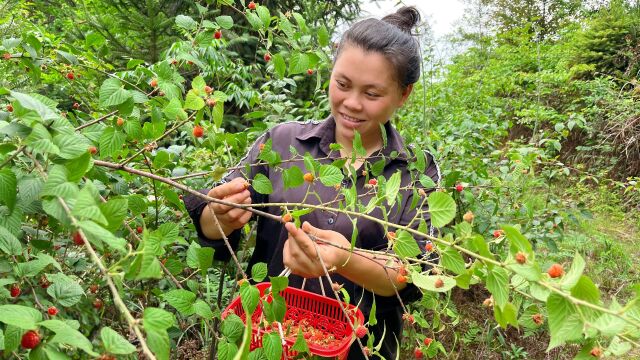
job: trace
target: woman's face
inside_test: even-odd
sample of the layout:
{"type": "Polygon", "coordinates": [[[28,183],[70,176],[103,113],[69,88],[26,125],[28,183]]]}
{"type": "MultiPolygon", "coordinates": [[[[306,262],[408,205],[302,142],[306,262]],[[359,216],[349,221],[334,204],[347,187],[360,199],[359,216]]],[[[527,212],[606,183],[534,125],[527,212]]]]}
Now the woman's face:
{"type": "Polygon", "coordinates": [[[350,150],[356,130],[360,135],[364,146],[370,152],[381,147],[382,141],[380,130],[380,126],[388,121],[396,109],[403,105],[412,90],[412,84],[403,90],[394,76],[395,71],[391,63],[382,55],[376,52],[366,52],[357,46],[347,46],[341,52],[334,65],[330,80],[329,93],[332,114],[336,122],[336,141],[344,147],[350,150]]]}

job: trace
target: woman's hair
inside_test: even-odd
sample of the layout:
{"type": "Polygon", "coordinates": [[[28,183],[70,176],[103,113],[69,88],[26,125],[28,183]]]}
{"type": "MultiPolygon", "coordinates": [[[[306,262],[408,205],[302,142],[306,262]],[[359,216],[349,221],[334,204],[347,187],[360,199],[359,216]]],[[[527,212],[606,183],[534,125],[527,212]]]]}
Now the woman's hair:
{"type": "Polygon", "coordinates": [[[396,78],[403,88],[419,80],[421,60],[418,41],[412,36],[412,29],[417,25],[421,18],[417,9],[413,6],[399,8],[397,12],[386,16],[380,20],[376,19],[365,19],[354,24],[345,32],[339,45],[335,57],[336,61],[344,47],[357,46],[366,51],[376,52],[381,54],[392,63],[396,71],[396,78]]]}

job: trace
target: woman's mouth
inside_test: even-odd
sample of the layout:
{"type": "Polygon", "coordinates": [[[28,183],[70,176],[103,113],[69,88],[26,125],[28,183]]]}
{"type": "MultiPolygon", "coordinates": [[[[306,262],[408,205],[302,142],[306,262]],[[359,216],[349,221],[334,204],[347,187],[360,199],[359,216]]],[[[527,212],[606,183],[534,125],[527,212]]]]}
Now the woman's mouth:
{"type": "Polygon", "coordinates": [[[359,118],[352,117],[343,113],[340,113],[340,114],[345,121],[349,123],[356,124],[358,124],[363,122],[366,120],[357,119],[359,118]]]}

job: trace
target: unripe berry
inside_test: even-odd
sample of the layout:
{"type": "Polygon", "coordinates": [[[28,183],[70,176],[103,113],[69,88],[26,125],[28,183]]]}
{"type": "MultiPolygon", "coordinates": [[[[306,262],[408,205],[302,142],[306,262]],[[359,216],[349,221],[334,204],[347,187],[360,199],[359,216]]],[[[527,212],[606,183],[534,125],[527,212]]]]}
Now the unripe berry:
{"type": "Polygon", "coordinates": [[[93,155],[97,153],[97,148],[94,146],[89,146],[88,151],[89,153],[93,155]]]}
{"type": "Polygon", "coordinates": [[[217,103],[215,99],[210,98],[209,97],[206,101],[207,106],[212,107],[214,107],[217,103]]]}
{"type": "Polygon", "coordinates": [[[217,30],[214,34],[214,38],[216,39],[220,39],[222,36],[222,32],[221,30],[217,30]]]}
{"type": "Polygon", "coordinates": [[[555,263],[557,264],[553,264],[548,270],[548,275],[552,278],[556,278],[560,277],[564,274],[564,270],[562,266],[562,265],[555,263]]]}
{"type": "Polygon", "coordinates": [[[292,220],[292,215],[289,213],[287,213],[282,216],[282,221],[285,222],[291,222],[292,220]]]}
{"type": "Polygon", "coordinates": [[[260,143],[262,144],[259,144],[259,150],[260,152],[263,151],[266,145],[264,143],[260,143]]]}
{"type": "Polygon", "coordinates": [[[50,316],[54,316],[58,314],[58,309],[54,306],[50,306],[47,311],[47,312],[50,316]]]}
{"type": "Polygon", "coordinates": [[[120,117],[118,117],[117,120],[116,124],[118,125],[116,126],[123,126],[124,123],[124,119],[120,117]]]}
{"type": "Polygon", "coordinates": [[[418,188],[418,194],[422,197],[426,196],[426,193],[424,189],[420,188],[419,190],[418,188]]]}
{"type": "Polygon", "coordinates": [[[412,324],[415,322],[413,315],[406,313],[405,312],[402,316],[402,319],[405,321],[407,321],[412,324]]]}
{"type": "Polygon", "coordinates": [[[156,80],[155,78],[151,80],[150,85],[150,86],[155,88],[156,86],[157,88],[158,84],[157,78],[156,80]]]}
{"type": "Polygon", "coordinates": [[[249,2],[248,7],[250,10],[254,10],[256,9],[256,5],[252,0],[251,2],[249,2]]]}
{"type": "Polygon", "coordinates": [[[493,307],[494,303],[493,298],[492,296],[483,301],[483,306],[488,308],[493,307]]]}
{"type": "Polygon", "coordinates": [[[31,330],[29,330],[22,336],[21,341],[21,346],[26,349],[33,349],[37,347],[40,342],[40,336],[37,331],[31,330]]]}
{"type": "Polygon", "coordinates": [[[444,281],[440,278],[439,278],[435,280],[434,285],[435,288],[442,288],[444,285],[444,281]]]}
{"type": "Polygon", "coordinates": [[[407,280],[406,276],[405,276],[401,274],[397,274],[397,275],[396,279],[397,283],[406,283],[407,281],[407,280]]]}
{"type": "Polygon", "coordinates": [[[267,52],[264,56],[264,60],[265,62],[269,62],[271,59],[271,55],[268,53],[267,52]]]}
{"type": "Polygon", "coordinates": [[[543,324],[544,320],[543,315],[538,313],[532,315],[532,321],[538,326],[543,324]]]}
{"type": "Polygon", "coordinates": [[[80,104],[76,102],[72,105],[73,109],[78,110],[80,108],[80,104]]]}
{"type": "Polygon", "coordinates": [[[305,173],[303,177],[305,181],[310,183],[314,181],[314,175],[311,173],[305,173]]]}
{"type": "Polygon", "coordinates": [[[4,53],[3,56],[4,60],[10,60],[12,56],[11,54],[7,52],[8,53],[4,53]]]}
{"type": "Polygon", "coordinates": [[[474,215],[471,211],[467,211],[463,216],[463,219],[465,222],[472,223],[474,219],[474,215]]]}
{"type": "Polygon", "coordinates": [[[355,335],[359,338],[363,338],[367,333],[368,332],[367,328],[361,325],[355,330],[355,335]]]}
{"type": "Polygon", "coordinates": [[[209,87],[211,86],[206,85],[204,88],[204,90],[206,94],[211,94],[209,93],[213,92],[213,88],[209,87]]]}
{"type": "Polygon", "coordinates": [[[515,259],[517,263],[521,264],[525,264],[527,261],[526,255],[524,253],[520,252],[519,252],[515,255],[515,259]]]}
{"type": "Polygon", "coordinates": [[[395,232],[391,231],[390,230],[387,234],[387,238],[391,240],[395,240],[397,236],[395,232]]]}
{"type": "Polygon", "coordinates": [[[593,357],[597,358],[601,357],[602,353],[602,349],[599,347],[595,347],[590,351],[590,355],[593,357]]]}
{"type": "Polygon", "coordinates": [[[432,243],[431,244],[430,242],[425,245],[425,249],[428,253],[429,252],[433,251],[434,247],[432,243]]]}
{"type": "Polygon", "coordinates": [[[13,299],[14,298],[18,297],[21,293],[21,289],[19,285],[17,284],[13,284],[10,289],[10,295],[13,299]]]}

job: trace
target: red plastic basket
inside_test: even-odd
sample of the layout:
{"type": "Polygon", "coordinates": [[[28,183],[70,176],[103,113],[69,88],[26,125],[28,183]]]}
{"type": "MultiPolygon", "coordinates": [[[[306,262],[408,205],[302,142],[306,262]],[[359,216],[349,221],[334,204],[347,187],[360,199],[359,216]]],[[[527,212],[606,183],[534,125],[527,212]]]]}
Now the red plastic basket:
{"type": "MultiPolygon", "coordinates": [[[[346,359],[351,345],[355,338],[346,317],[337,300],[292,287],[288,287],[279,294],[285,299],[287,307],[284,321],[289,320],[300,322],[304,320],[310,325],[317,329],[333,335],[340,342],[336,345],[326,347],[310,343],[308,344],[311,354],[342,360],[346,359]]],[[[246,315],[243,310],[240,297],[238,295],[224,311],[222,315],[223,319],[231,311],[237,315],[246,323],[246,315]]],[[[364,317],[361,311],[355,306],[343,303],[349,314],[352,323],[364,324],[364,317]]],[[[251,350],[262,346],[262,340],[265,330],[254,325],[251,343],[251,350]]],[[[295,344],[295,335],[293,339],[289,338],[284,339],[286,343],[283,347],[283,354],[282,359],[294,358],[298,353],[289,349],[295,344]]],[[[260,304],[252,316],[252,324],[258,324],[262,317],[262,308],[260,304]]],[[[271,285],[271,283],[260,283],[256,285],[262,297],[271,285]]],[[[266,300],[271,302],[271,296],[266,300]]]]}

